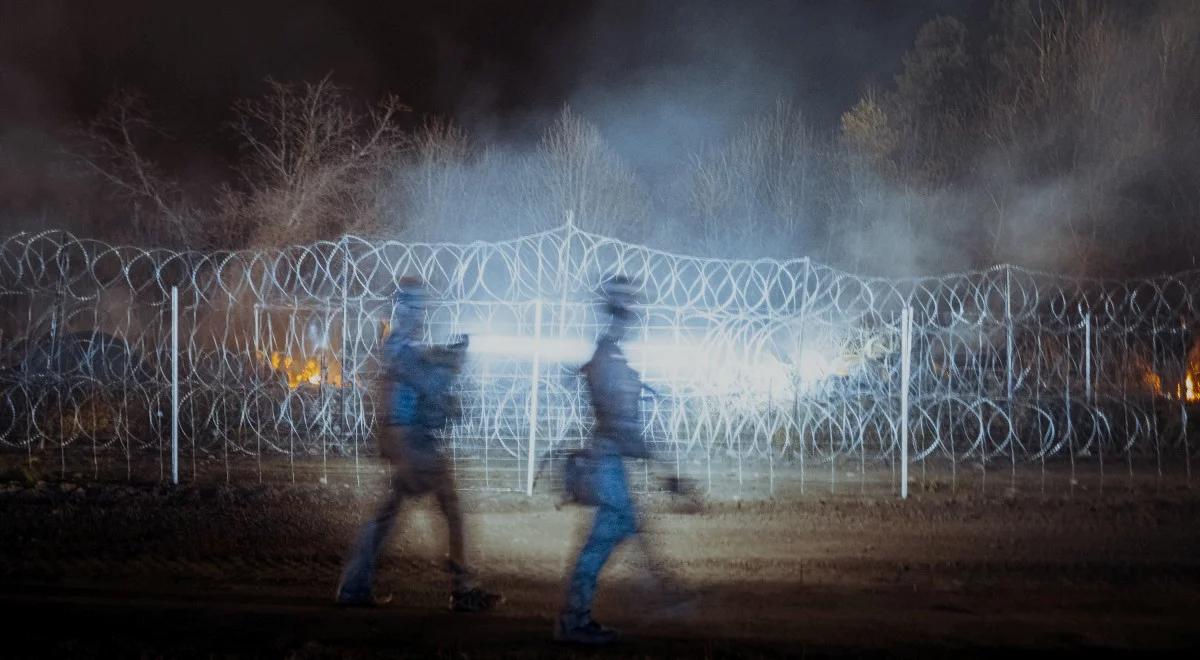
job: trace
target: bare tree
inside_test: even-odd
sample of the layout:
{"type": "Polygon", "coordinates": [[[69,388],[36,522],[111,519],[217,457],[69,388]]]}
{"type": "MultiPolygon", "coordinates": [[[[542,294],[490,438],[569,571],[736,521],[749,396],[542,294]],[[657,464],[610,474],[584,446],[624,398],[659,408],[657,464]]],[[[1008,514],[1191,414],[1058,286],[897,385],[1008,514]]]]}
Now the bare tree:
{"type": "MultiPolygon", "coordinates": [[[[410,110],[391,95],[364,111],[356,111],[345,98],[342,90],[326,78],[316,83],[287,84],[269,79],[263,97],[240,101],[234,106],[235,118],[231,125],[242,146],[244,157],[238,167],[240,185],[226,188],[221,207],[246,243],[268,245],[310,241],[335,235],[349,229],[364,230],[382,222],[369,214],[378,207],[368,197],[378,190],[371,183],[380,175],[386,163],[404,148],[405,141],[396,121],[399,114],[410,110]]],[[[241,242],[229,236],[229,242],[241,242]]]]}
{"type": "Polygon", "coordinates": [[[123,240],[180,246],[234,248],[250,245],[277,245],[312,241],[350,231],[369,231],[382,224],[379,181],[387,165],[404,150],[406,142],[396,118],[409,109],[391,96],[361,111],[344,98],[343,91],[326,78],[316,83],[289,84],[268,80],[265,95],[236,102],[231,126],[244,155],[236,165],[237,178],[202,196],[216,201],[206,205],[197,204],[147,156],[147,139],[166,135],[152,123],[142,96],[129,92],[116,93],[96,119],[84,129],[73,156],[109,184],[114,194],[131,204],[130,228],[119,237],[123,240]]]}
{"type": "Polygon", "coordinates": [[[478,144],[459,126],[446,120],[430,118],[411,135],[404,156],[393,161],[384,177],[378,179],[379,199],[388,222],[385,231],[388,236],[408,240],[460,240],[468,236],[475,239],[508,238],[531,229],[520,184],[522,168],[528,165],[514,157],[478,144]]]}
{"type": "MultiPolygon", "coordinates": [[[[1023,235],[1036,226],[1043,245],[1060,244],[1042,267],[1113,273],[1135,267],[1149,257],[1138,245],[1149,230],[1180,224],[1182,215],[1168,207],[1186,207],[1190,202],[1178,197],[1178,191],[1195,187],[1191,181],[1170,191],[1181,172],[1194,172],[1193,158],[1181,146],[1196,138],[1195,112],[1181,112],[1196,89],[1196,11],[1194,3],[1164,2],[1147,14],[1125,4],[1065,0],[1024,0],[999,6],[990,62],[993,74],[985,94],[979,132],[988,139],[995,166],[984,181],[994,201],[993,254],[1002,260],[1027,251],[1031,244],[1023,235]]],[[[1189,217],[1178,229],[1194,224],[1189,217]]]]}
{"type": "Polygon", "coordinates": [[[157,164],[145,154],[147,141],[154,138],[168,138],[167,132],[154,125],[142,95],[132,90],[119,90],[109,98],[96,118],[76,133],[76,138],[68,149],[70,156],[106,183],[116,197],[130,205],[127,221],[114,238],[132,242],[168,246],[188,245],[195,237],[195,220],[200,212],[188,202],[180,186],[162,172],[157,164]]]}
{"type": "Polygon", "coordinates": [[[736,250],[757,254],[778,253],[804,248],[804,240],[812,227],[824,220],[826,201],[823,197],[824,176],[827,171],[819,143],[799,111],[789,103],[779,100],[772,111],[748,122],[726,142],[708,148],[692,156],[689,197],[693,215],[698,219],[703,250],[715,254],[728,254],[736,250]]]}
{"type": "Polygon", "coordinates": [[[604,141],[598,128],[564,107],[558,117],[544,133],[533,161],[524,170],[522,179],[523,193],[530,212],[541,228],[563,225],[569,213],[581,228],[635,240],[641,239],[648,230],[649,212],[648,196],[638,180],[604,141]]]}

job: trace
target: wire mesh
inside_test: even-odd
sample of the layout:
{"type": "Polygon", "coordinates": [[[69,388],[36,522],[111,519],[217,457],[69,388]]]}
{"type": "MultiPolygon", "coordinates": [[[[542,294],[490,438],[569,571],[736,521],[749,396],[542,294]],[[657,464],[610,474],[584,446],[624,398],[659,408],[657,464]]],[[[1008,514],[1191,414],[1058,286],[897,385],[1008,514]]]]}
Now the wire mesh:
{"type": "Polygon", "coordinates": [[[163,478],[169,434],[170,289],[180,290],[180,447],[183,478],[361,480],[373,467],[371,433],[377,404],[371,385],[395,285],[403,276],[421,276],[433,292],[426,339],[437,342],[464,331],[472,336],[473,358],[461,385],[465,416],[447,433],[448,448],[466,488],[525,490],[533,463],[586,437],[590,412],[577,370],[600,326],[592,291],[603,274],[620,271],[644,282],[642,326],[629,347],[630,358],[656,392],[644,402],[647,431],[659,455],[671,468],[739,492],[783,480],[826,478],[832,488],[848,466],[860,481],[872,470],[894,474],[899,451],[902,311],[913,310],[908,426],[910,462],[951,478],[997,470],[1069,468],[1072,486],[1082,463],[1115,470],[1150,464],[1156,476],[1178,468],[1190,481],[1192,409],[1200,399],[1200,354],[1194,334],[1200,273],[1195,271],[1130,281],[1074,278],[1008,266],[930,277],[895,279],[859,276],[806,260],[710,260],[660,251],[566,226],[500,243],[409,244],[352,237],[288,249],[202,253],[115,246],[61,232],[21,233],[0,241],[0,445],[8,456],[93,475],[163,478]]]}

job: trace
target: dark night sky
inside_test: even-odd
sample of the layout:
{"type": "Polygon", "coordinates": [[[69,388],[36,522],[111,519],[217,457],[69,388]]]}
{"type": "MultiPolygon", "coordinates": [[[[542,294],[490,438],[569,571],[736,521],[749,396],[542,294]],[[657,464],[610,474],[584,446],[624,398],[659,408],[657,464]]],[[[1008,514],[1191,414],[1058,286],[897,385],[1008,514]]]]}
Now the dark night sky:
{"type": "Polygon", "coordinates": [[[532,127],[539,117],[567,102],[602,125],[627,112],[648,122],[679,123],[679,116],[699,115],[700,131],[731,113],[762,107],[769,98],[788,97],[798,100],[819,124],[830,122],[852,102],[866,81],[887,81],[922,22],[939,13],[978,14],[989,4],[980,0],[805,0],[794,2],[583,2],[556,0],[448,2],[338,2],[331,0],[214,0],[188,3],[147,0],[7,0],[0,9],[0,120],[9,125],[46,123],[89,116],[115,86],[132,86],[145,92],[160,118],[184,135],[200,141],[226,117],[233,98],[255,94],[268,74],[282,80],[315,79],[327,73],[365,98],[392,91],[420,112],[454,116],[476,130],[507,133],[532,127]]]}

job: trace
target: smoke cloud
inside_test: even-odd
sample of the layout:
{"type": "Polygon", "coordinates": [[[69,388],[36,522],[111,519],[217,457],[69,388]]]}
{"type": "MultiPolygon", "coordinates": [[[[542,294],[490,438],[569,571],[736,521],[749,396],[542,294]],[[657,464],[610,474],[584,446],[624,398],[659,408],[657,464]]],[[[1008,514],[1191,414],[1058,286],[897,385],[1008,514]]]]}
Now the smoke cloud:
{"type": "Polygon", "coordinates": [[[195,17],[133,0],[68,9],[62,2],[31,5],[0,50],[7,107],[0,132],[1,214],[8,228],[49,225],[121,239],[119,218],[135,212],[150,233],[135,240],[213,248],[313,239],[348,231],[411,240],[493,240],[560,225],[569,214],[582,228],[674,250],[721,257],[811,257],[857,272],[886,275],[931,274],[1009,262],[1045,270],[1112,275],[1189,267],[1197,250],[1200,158],[1196,153],[1200,14],[1192,3],[1170,0],[1141,4],[1072,0],[887,2],[629,3],[483,3],[470,10],[381,5],[360,12],[321,2],[236,5],[195,17]],[[267,98],[266,80],[330,82],[323,97],[340,142],[293,176],[271,178],[254,154],[255,133],[230,129],[241,120],[233,100],[267,98]],[[144,88],[150,132],[130,149],[156,166],[164,188],[142,196],[112,195],[103,168],[78,168],[78,129],[105,110],[101,98],[131,82],[144,88]],[[412,109],[390,115],[369,159],[347,160],[370,134],[390,92],[412,109]],[[170,236],[170,216],[186,210],[204,235],[170,236]],[[179,196],[175,205],[150,202],[164,189],[179,196]]]}

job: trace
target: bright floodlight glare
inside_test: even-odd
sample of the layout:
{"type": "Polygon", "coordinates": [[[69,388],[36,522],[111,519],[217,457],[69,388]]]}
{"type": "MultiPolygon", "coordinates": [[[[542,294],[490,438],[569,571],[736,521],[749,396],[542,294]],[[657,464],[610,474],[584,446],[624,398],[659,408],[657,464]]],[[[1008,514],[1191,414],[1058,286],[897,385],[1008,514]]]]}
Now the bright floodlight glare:
{"type": "Polygon", "coordinates": [[[487,358],[502,358],[526,361],[531,361],[535,354],[540,354],[540,359],[545,362],[582,363],[589,359],[592,348],[590,343],[582,339],[552,338],[543,338],[536,340],[532,337],[496,335],[492,334],[470,335],[470,353],[487,358]]]}
{"type": "MultiPolygon", "coordinates": [[[[810,391],[828,378],[849,373],[845,360],[816,349],[806,349],[800,352],[798,361],[790,364],[765,354],[747,356],[733,346],[723,344],[667,343],[648,340],[627,341],[626,353],[631,364],[647,377],[673,391],[692,391],[705,395],[731,397],[759,403],[810,391]]],[[[543,363],[581,364],[588,360],[594,344],[579,338],[535,338],[527,336],[489,334],[478,334],[471,337],[471,351],[478,359],[532,361],[536,353],[543,363]]]]}
{"type": "Polygon", "coordinates": [[[831,352],[827,352],[812,348],[807,348],[802,350],[796,363],[796,370],[801,382],[807,384],[813,384],[831,377],[849,375],[849,366],[844,358],[831,352]]]}

